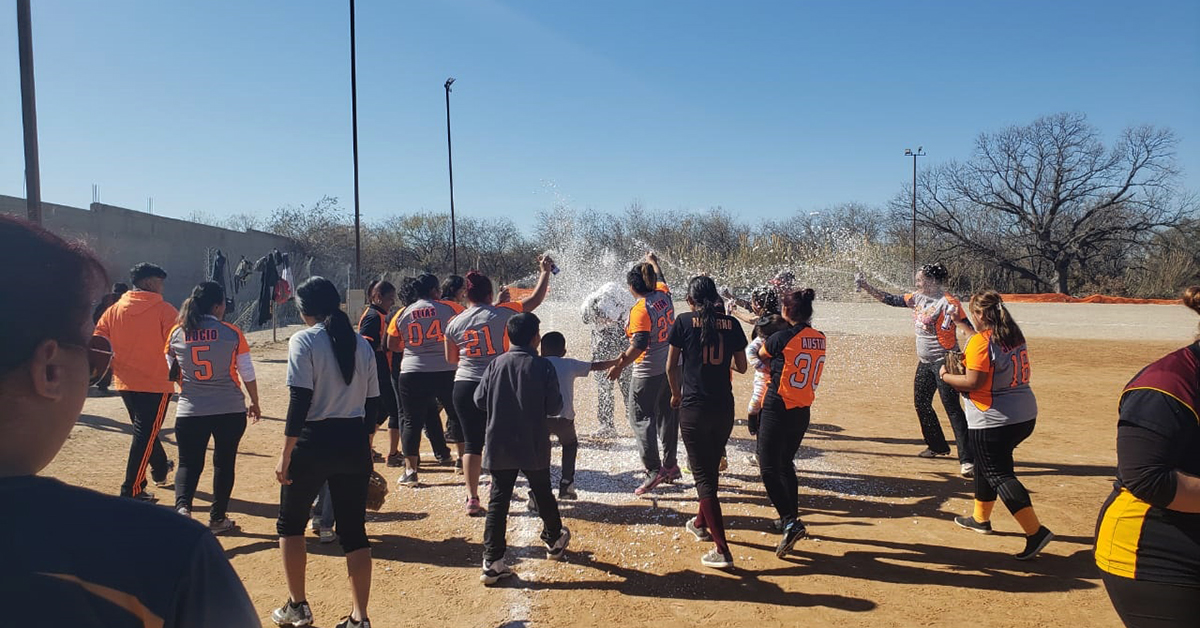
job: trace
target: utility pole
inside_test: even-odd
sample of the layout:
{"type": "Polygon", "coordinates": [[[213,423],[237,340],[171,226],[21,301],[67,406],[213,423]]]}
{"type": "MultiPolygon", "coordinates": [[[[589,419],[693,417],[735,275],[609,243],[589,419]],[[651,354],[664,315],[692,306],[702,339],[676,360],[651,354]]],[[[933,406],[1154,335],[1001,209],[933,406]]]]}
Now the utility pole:
{"type": "Polygon", "coordinates": [[[349,0],[350,20],[350,46],[352,113],[354,200],[355,252],[355,289],[361,284],[361,252],[359,170],[358,146],[357,109],[356,69],[355,7],[355,0],[349,0]]]}
{"type": "Polygon", "coordinates": [[[17,15],[20,79],[23,122],[27,212],[28,220],[35,224],[42,225],[39,160],[37,130],[30,0],[17,0],[17,15]]]}
{"type": "Polygon", "coordinates": [[[456,225],[454,201],[453,178],[452,153],[450,117],[450,98],[451,86],[456,80],[452,77],[447,79],[444,85],[445,89],[447,129],[448,159],[450,192],[450,209],[452,244],[452,262],[453,274],[458,274],[457,257],[456,230],[456,225]]]}
{"type": "Polygon", "coordinates": [[[923,146],[919,146],[916,152],[909,149],[905,149],[905,156],[910,156],[913,160],[912,206],[912,264],[913,274],[915,275],[917,268],[917,226],[916,222],[917,214],[917,158],[926,155],[923,151],[923,146]]]}

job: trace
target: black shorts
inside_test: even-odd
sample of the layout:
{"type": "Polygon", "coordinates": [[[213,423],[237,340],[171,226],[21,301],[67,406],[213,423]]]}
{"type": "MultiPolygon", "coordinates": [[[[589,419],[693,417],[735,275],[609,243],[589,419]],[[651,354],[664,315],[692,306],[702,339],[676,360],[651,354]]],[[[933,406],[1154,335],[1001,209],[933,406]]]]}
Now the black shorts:
{"type": "Polygon", "coordinates": [[[348,553],[369,546],[365,531],[365,513],[369,478],[372,471],[372,456],[369,441],[371,423],[363,418],[330,418],[325,420],[306,422],[293,450],[287,474],[292,483],[281,486],[277,532],[280,537],[300,536],[304,534],[313,502],[324,484],[328,483],[339,538],[344,551],[348,553]]]}
{"type": "Polygon", "coordinates": [[[479,409],[474,400],[474,394],[479,385],[479,381],[454,381],[453,403],[458,416],[460,427],[463,434],[466,454],[482,455],[483,451],[486,430],[487,414],[484,410],[479,409]]]}

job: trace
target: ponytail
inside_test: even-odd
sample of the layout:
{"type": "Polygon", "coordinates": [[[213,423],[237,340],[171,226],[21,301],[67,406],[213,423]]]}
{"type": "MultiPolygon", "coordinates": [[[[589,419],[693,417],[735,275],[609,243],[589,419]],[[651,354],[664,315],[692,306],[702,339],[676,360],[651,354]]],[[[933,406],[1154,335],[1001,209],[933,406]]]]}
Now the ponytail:
{"type": "Polygon", "coordinates": [[[810,324],[813,314],[813,302],[815,298],[815,292],[811,287],[787,293],[783,299],[783,311],[786,319],[793,324],[810,324]]]}
{"type": "Polygon", "coordinates": [[[192,291],[191,296],[184,301],[178,315],[177,323],[186,332],[193,332],[201,328],[201,320],[204,315],[212,314],[214,309],[225,302],[225,294],[223,288],[215,282],[208,281],[198,284],[192,291]]]}
{"type": "Polygon", "coordinates": [[[645,295],[656,290],[657,286],[657,274],[652,264],[646,262],[642,262],[633,266],[627,273],[627,283],[636,292],[640,295],[645,295]]]}
{"type": "Polygon", "coordinates": [[[430,273],[423,273],[416,278],[417,283],[416,288],[421,299],[435,300],[439,298],[441,292],[438,280],[436,276],[430,273]]]}
{"type": "MultiPolygon", "coordinates": [[[[1188,307],[1200,315],[1200,285],[1193,285],[1186,289],[1182,297],[1183,303],[1188,307]]],[[[1198,330],[1197,340],[1200,340],[1200,330],[1198,330]]]]}
{"type": "Polygon", "coordinates": [[[302,283],[296,292],[301,312],[305,315],[322,321],[331,340],[335,357],[344,380],[348,386],[353,382],[359,338],[347,315],[341,308],[341,298],[335,286],[328,280],[319,276],[314,276],[302,283]]]}
{"type": "Polygon", "coordinates": [[[1005,306],[999,293],[993,290],[976,293],[971,299],[970,307],[977,316],[982,327],[993,330],[995,337],[1005,348],[1012,349],[1027,343],[1022,331],[1005,306]]]}
{"type": "Polygon", "coordinates": [[[721,310],[723,303],[714,281],[709,276],[698,276],[690,279],[687,298],[690,303],[696,307],[701,323],[701,345],[706,347],[715,345],[719,340],[716,322],[716,316],[721,310]]]}

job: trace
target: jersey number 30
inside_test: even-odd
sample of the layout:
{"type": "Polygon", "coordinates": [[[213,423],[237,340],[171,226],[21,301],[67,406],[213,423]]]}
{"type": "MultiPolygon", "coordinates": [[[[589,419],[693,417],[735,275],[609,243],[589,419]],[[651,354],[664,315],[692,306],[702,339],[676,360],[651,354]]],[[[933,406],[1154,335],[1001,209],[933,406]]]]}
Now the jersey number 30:
{"type": "Polygon", "coordinates": [[[794,363],[796,370],[790,375],[788,383],[795,389],[804,389],[810,385],[813,390],[817,389],[825,360],[824,354],[814,361],[810,353],[797,353],[794,363]]]}

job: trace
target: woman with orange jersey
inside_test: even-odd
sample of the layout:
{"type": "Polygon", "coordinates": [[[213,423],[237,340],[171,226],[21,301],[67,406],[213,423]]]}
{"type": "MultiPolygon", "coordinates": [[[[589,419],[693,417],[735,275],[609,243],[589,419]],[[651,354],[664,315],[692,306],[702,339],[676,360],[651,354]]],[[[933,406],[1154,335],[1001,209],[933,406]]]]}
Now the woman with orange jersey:
{"type": "Polygon", "coordinates": [[[810,409],[824,370],[826,351],[826,336],[811,326],[815,292],[809,288],[784,295],[782,316],[791,326],[770,336],[760,350],[759,357],[770,364],[771,382],[767,389],[760,414],[756,449],[761,477],[769,497],[779,515],[783,535],[776,548],[776,556],[783,558],[808,531],[798,516],[798,488],[794,460],[810,422],[810,409]]]}
{"type": "Polygon", "coordinates": [[[964,403],[976,468],[974,477],[975,497],[973,515],[955,517],[955,523],[964,528],[984,534],[992,533],[990,515],[998,495],[1026,533],[1025,549],[1014,556],[1019,560],[1033,559],[1054,537],[1050,530],[1041,525],[1034,511],[1028,491],[1015,476],[1013,450],[1032,434],[1036,423],[1037,402],[1029,385],[1031,370],[1025,338],[995,290],[975,294],[970,301],[971,314],[979,331],[967,343],[963,362],[967,373],[961,375],[949,374],[943,365],[939,373],[940,379],[966,395],[964,403]]]}
{"type": "MultiPolygon", "coordinates": [[[[397,455],[399,439],[398,425],[400,414],[396,395],[391,376],[391,366],[394,356],[387,345],[385,333],[387,317],[395,304],[397,291],[394,285],[387,281],[373,281],[367,286],[368,305],[360,318],[358,332],[368,341],[375,353],[380,390],[381,410],[376,417],[369,417],[373,421],[372,446],[375,432],[387,421],[389,425],[390,438],[388,457],[389,462],[397,455]]],[[[373,456],[377,462],[381,457],[373,448],[373,456]]]]}

